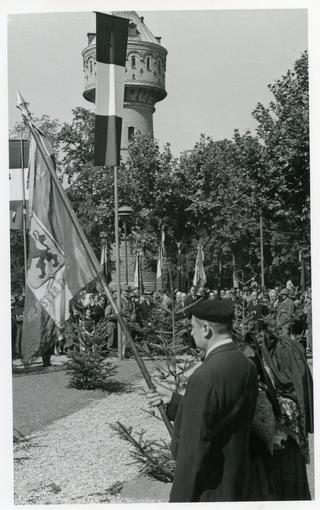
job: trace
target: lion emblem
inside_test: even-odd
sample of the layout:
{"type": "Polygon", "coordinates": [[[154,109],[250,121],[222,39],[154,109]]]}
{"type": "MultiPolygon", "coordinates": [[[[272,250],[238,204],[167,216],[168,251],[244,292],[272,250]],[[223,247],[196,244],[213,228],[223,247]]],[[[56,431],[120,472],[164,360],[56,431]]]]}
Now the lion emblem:
{"type": "Polygon", "coordinates": [[[64,263],[64,259],[63,255],[56,244],[54,240],[44,229],[40,223],[38,224],[34,224],[32,229],[30,231],[30,236],[28,264],[28,279],[34,288],[38,288],[50,278],[53,278],[55,274],[64,263]]]}

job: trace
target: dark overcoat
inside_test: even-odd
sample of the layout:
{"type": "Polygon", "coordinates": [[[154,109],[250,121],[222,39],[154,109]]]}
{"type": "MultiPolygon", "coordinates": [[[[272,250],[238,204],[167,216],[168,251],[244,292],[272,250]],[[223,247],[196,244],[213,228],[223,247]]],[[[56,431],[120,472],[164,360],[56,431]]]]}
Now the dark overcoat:
{"type": "Polygon", "coordinates": [[[172,444],[172,453],[176,461],[176,466],[173,484],[169,502],[229,501],[243,501],[247,499],[248,492],[249,448],[249,432],[255,409],[258,383],[257,371],[254,365],[232,342],[218,347],[209,354],[202,364],[191,376],[188,382],[185,395],[181,397],[175,393],[167,409],[168,417],[175,420],[172,444]],[[220,423],[225,423],[220,431],[220,423]]]}

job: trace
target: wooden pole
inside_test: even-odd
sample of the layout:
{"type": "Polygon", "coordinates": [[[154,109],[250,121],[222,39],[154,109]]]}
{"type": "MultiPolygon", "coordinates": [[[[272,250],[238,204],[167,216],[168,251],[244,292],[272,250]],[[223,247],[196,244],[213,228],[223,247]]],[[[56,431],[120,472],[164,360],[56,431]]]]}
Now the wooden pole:
{"type": "Polygon", "coordinates": [[[24,256],[24,260],[25,282],[25,287],[26,289],[27,267],[27,232],[26,223],[27,217],[26,219],[27,213],[26,208],[25,185],[25,179],[24,156],[24,151],[22,134],[23,130],[21,124],[20,135],[20,157],[21,161],[22,195],[22,222],[23,236],[24,256]]]}
{"type": "Polygon", "coordinates": [[[126,280],[126,285],[128,285],[128,261],[127,244],[127,224],[125,220],[124,221],[124,225],[125,243],[125,262],[126,280]]]}
{"type": "MultiPolygon", "coordinates": [[[[121,294],[120,271],[120,260],[119,237],[119,219],[118,208],[119,210],[118,201],[118,168],[115,164],[114,169],[114,200],[115,214],[114,218],[115,238],[115,249],[116,271],[116,281],[117,301],[117,305],[119,310],[121,310],[121,294]]],[[[117,324],[118,352],[118,359],[121,360],[123,356],[122,336],[122,332],[121,327],[119,321],[117,324]]]]}
{"type": "Polygon", "coordinates": [[[261,267],[261,285],[263,288],[265,284],[264,279],[264,249],[263,230],[263,218],[261,212],[260,215],[260,247],[261,267]]]}
{"type": "MultiPolygon", "coordinates": [[[[82,229],[72,208],[65,195],[64,191],[52,165],[52,162],[49,153],[37,131],[32,125],[30,121],[24,116],[25,121],[29,128],[34,138],[38,148],[54,183],[57,191],[65,208],[68,212],[74,227],[82,243],[89,261],[96,273],[97,277],[99,277],[105,294],[109,301],[116,318],[124,333],[128,345],[134,354],[136,361],[149,389],[156,390],[151,377],[139,352],[129,332],[125,322],[120,313],[120,309],[114,300],[111,292],[104,277],[101,273],[100,265],[82,229]]],[[[158,407],[162,418],[171,437],[173,432],[172,426],[165,412],[162,402],[158,407]]]]}

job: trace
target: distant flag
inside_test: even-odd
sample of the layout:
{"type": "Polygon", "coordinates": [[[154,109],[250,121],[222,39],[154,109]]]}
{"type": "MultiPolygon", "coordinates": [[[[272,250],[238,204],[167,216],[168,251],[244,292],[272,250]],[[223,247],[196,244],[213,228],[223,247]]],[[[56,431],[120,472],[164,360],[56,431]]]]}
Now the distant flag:
{"type": "Polygon", "coordinates": [[[142,256],[140,250],[137,250],[136,255],[135,265],[134,278],[134,287],[138,289],[139,296],[143,294],[144,292],[143,276],[142,267],[142,256]]]}
{"type": "MultiPolygon", "coordinates": [[[[29,250],[22,338],[22,358],[25,363],[29,363],[39,352],[42,345],[51,334],[53,326],[61,327],[69,316],[69,303],[78,291],[96,278],[96,271],[88,259],[84,248],[75,226],[77,220],[71,209],[67,210],[57,188],[64,194],[63,190],[59,182],[54,182],[33,137],[31,142],[29,163],[30,167],[29,179],[30,183],[29,206],[29,250]]],[[[54,168],[52,148],[49,142],[40,131],[32,126],[38,141],[51,156],[45,159],[54,168]]]]}
{"type": "Polygon", "coordinates": [[[232,260],[233,278],[233,287],[234,289],[238,289],[239,287],[239,282],[236,276],[236,270],[235,257],[236,256],[232,255],[232,260]]]}
{"type": "Polygon", "coordinates": [[[299,252],[299,261],[301,265],[301,269],[300,280],[301,291],[304,293],[306,289],[305,272],[305,258],[303,253],[301,249],[299,252]]]}
{"type": "Polygon", "coordinates": [[[160,292],[164,291],[166,286],[164,283],[165,274],[166,272],[165,267],[166,261],[165,240],[165,235],[164,228],[162,228],[161,234],[161,238],[160,242],[158,259],[157,263],[156,280],[156,290],[160,292]]]}
{"type": "Polygon", "coordinates": [[[121,17],[112,16],[100,13],[96,13],[96,82],[95,101],[96,105],[95,120],[95,164],[99,166],[114,166],[120,164],[120,154],[124,91],[125,67],[129,20],[121,17]]]}
{"type": "Polygon", "coordinates": [[[206,277],[203,264],[204,262],[204,255],[201,243],[198,246],[197,256],[196,259],[194,276],[193,281],[193,285],[196,286],[204,286],[206,282],[206,277]]]}
{"type": "Polygon", "coordinates": [[[10,229],[19,230],[23,230],[23,199],[28,200],[28,192],[27,183],[28,171],[23,172],[22,167],[27,168],[29,155],[29,140],[9,140],[9,182],[10,204],[10,229]],[[22,144],[23,158],[21,158],[21,146],[22,144]],[[23,176],[24,178],[24,191],[23,188],[23,176]]]}
{"type": "Polygon", "coordinates": [[[106,280],[107,284],[109,284],[112,278],[111,277],[111,263],[109,250],[106,239],[104,239],[102,243],[100,264],[102,272],[106,280]]]}

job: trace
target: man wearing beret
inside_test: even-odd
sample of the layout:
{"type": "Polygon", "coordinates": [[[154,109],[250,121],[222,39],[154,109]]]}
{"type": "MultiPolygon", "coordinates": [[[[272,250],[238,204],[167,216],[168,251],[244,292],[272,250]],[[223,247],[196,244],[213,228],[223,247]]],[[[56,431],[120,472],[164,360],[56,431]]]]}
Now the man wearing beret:
{"type": "Polygon", "coordinates": [[[205,300],[195,304],[192,308],[192,333],[196,344],[205,354],[205,358],[200,367],[195,370],[189,379],[184,396],[174,393],[162,385],[158,385],[155,392],[149,392],[147,396],[150,406],[155,406],[162,402],[167,405],[166,409],[169,419],[174,420],[174,430],[171,447],[173,456],[176,460],[175,474],[170,496],[170,502],[242,501],[248,500],[248,467],[249,432],[255,409],[258,383],[256,368],[243,353],[238,350],[231,337],[232,330],[233,308],[231,302],[205,300]]]}

